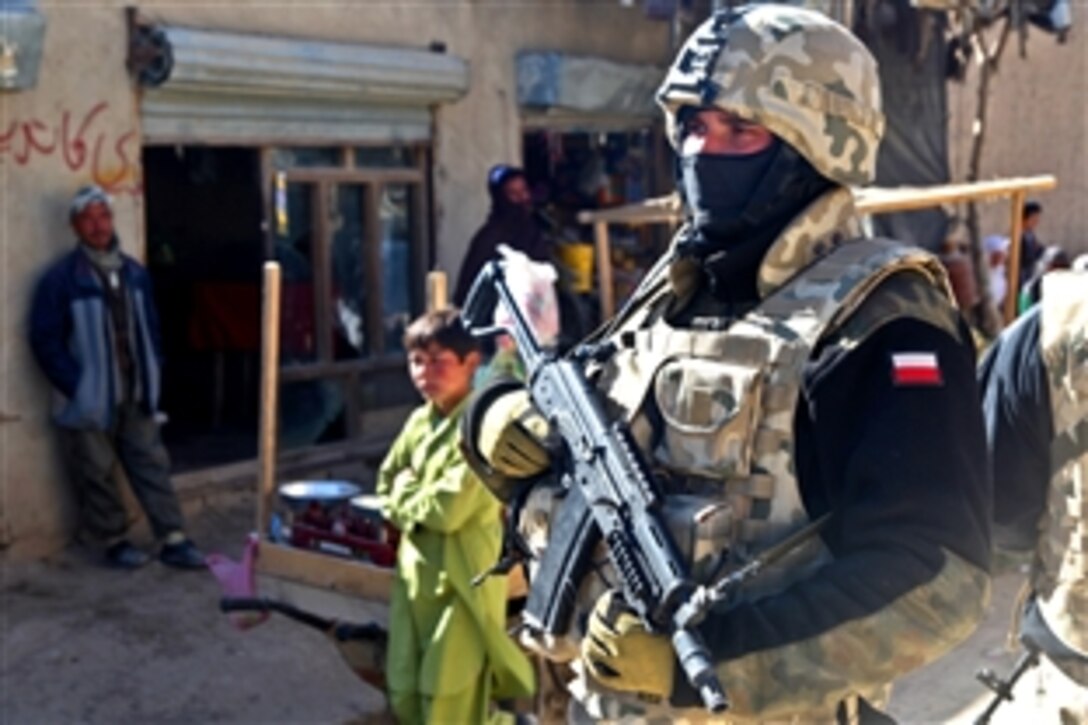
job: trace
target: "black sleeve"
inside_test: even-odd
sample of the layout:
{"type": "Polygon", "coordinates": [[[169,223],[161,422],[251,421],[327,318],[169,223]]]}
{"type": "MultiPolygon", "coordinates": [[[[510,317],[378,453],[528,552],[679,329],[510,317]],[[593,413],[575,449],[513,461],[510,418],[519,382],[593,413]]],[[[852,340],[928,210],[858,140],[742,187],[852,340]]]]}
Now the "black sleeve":
{"type": "Polygon", "coordinates": [[[1010,548],[1031,548],[1035,539],[1035,525],[1045,506],[1046,492],[1050,474],[1050,444],[1053,437],[1053,426],[1047,379],[1040,346],[1040,309],[1036,306],[1003,332],[988,351],[979,369],[979,379],[988,450],[993,469],[995,534],[999,543],[1010,548]]]}
{"type": "Polygon", "coordinates": [[[462,306],[473,282],[485,264],[497,255],[497,247],[501,240],[497,226],[489,220],[473,237],[460,267],[453,299],[455,305],[462,306]]]}
{"type": "Polygon", "coordinates": [[[798,678],[814,678],[814,693],[827,685],[826,676],[848,683],[885,682],[947,651],[975,627],[982,610],[989,563],[990,489],[972,349],[942,330],[911,318],[888,323],[856,347],[846,344],[826,348],[808,365],[797,413],[796,461],[802,497],[811,518],[833,512],[823,535],[833,561],[778,594],[742,604],[707,619],[702,629],[724,676],[762,686],[776,677],[773,670],[803,661],[798,678]],[[893,354],[934,353],[941,373],[939,384],[907,384],[893,377],[893,354]],[[850,652],[850,656],[827,658],[826,652],[850,652]],[[892,662],[892,651],[905,656],[892,662]]]}

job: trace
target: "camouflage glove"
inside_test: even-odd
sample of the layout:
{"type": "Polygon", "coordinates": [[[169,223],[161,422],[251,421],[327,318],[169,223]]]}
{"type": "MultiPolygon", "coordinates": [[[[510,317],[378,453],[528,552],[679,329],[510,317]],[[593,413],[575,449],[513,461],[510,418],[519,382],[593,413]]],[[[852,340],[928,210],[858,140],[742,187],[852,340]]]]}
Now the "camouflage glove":
{"type": "Polygon", "coordinates": [[[582,642],[582,659],[589,673],[602,684],[614,690],[648,695],[664,700],[672,693],[675,657],[668,637],[647,632],[640,619],[624,602],[621,595],[613,589],[599,598],[589,619],[588,632],[582,642]]]}
{"type": "MultiPolygon", "coordinates": [[[[477,394],[464,418],[463,439],[468,449],[467,462],[487,481],[485,473],[512,479],[524,479],[540,474],[550,466],[550,456],[544,442],[548,434],[548,423],[533,407],[526,390],[521,383],[507,380],[486,387],[477,394]],[[487,471],[479,471],[479,467],[486,467],[487,471]]],[[[502,492],[492,490],[501,500],[508,500],[502,492]]]]}

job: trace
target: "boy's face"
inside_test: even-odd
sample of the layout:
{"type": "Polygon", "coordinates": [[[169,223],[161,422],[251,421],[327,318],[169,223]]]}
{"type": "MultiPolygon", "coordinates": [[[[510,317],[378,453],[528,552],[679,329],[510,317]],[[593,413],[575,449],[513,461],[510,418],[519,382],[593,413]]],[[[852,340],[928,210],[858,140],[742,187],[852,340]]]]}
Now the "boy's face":
{"type": "Polygon", "coordinates": [[[413,383],[422,396],[437,407],[443,414],[450,413],[471,391],[474,373],[480,362],[480,354],[476,352],[469,353],[462,360],[455,352],[432,343],[427,348],[410,350],[408,355],[409,371],[413,383]]]}

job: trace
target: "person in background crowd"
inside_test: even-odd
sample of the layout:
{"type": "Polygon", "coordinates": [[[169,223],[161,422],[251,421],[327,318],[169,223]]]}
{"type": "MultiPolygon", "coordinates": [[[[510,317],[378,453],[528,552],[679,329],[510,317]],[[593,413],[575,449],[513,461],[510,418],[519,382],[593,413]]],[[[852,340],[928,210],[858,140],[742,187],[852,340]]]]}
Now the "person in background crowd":
{"type": "Polygon", "coordinates": [[[506,165],[496,165],[488,172],[488,190],[491,201],[491,210],[486,221],[473,237],[461,265],[453,298],[454,305],[462,304],[473,282],[485,263],[499,257],[498,246],[504,244],[525,254],[534,261],[552,261],[552,246],[536,220],[532,198],[523,169],[506,165]]]}
{"type": "MultiPolygon", "coordinates": [[[[1058,715],[1046,722],[1088,722],[1088,560],[1083,547],[1088,538],[1088,274],[1055,271],[1040,282],[1046,291],[1041,302],[1022,315],[996,339],[980,365],[979,374],[989,456],[993,473],[995,544],[1009,550],[1032,550],[1036,553],[1029,573],[1028,595],[1019,614],[1021,639],[1046,654],[1035,691],[1047,713],[1058,715]]],[[[1031,696],[1028,684],[1016,695],[1017,701],[1031,696]]]]}
{"type": "MultiPolygon", "coordinates": [[[[849,187],[872,182],[884,125],[876,63],[866,47],[845,28],[818,12],[788,5],[756,4],[717,11],[679,49],[657,97],[677,159],[677,182],[690,218],[622,311],[591,339],[596,354],[568,361],[584,367],[605,411],[624,422],[660,485],[658,506],[697,583],[710,583],[792,535],[808,536],[787,561],[769,567],[697,626],[732,706],[723,719],[786,722],[849,722],[877,715],[894,679],[947,653],[974,630],[984,611],[989,592],[990,490],[971,336],[948,294],[947,275],[935,256],[892,241],[864,237],[849,187]]],[[[544,632],[527,619],[521,641],[553,660],[573,662],[573,719],[703,720],[708,715],[665,634],[648,632],[625,600],[613,567],[593,565],[580,582],[573,615],[562,632],[544,632]]],[[[538,561],[557,547],[547,467],[564,474],[566,457],[594,449],[576,440],[556,450],[524,387],[498,384],[480,391],[464,416],[466,457],[500,499],[525,502],[517,519],[519,533],[538,561]]]]}
{"type": "Polygon", "coordinates": [[[161,371],[160,332],[148,272],[132,258],[122,253],[114,230],[111,200],[101,188],[92,185],[79,189],[69,205],[69,220],[78,240],[76,248],[50,266],[36,285],[30,310],[29,341],[37,362],[57,393],[56,421],[80,502],[80,540],[104,544],[107,563],[123,568],[137,568],[149,562],[149,556],[126,538],[127,521],[116,470],[120,465],[148,518],[154,536],[163,543],[159,556],[163,564],[179,568],[203,568],[204,556],[185,535],[183,517],[170,480],[170,460],[159,433],[158,410],[161,371]]]}
{"type": "Polygon", "coordinates": [[[391,708],[400,723],[482,723],[510,719],[492,709],[492,699],[529,696],[534,688],[531,664],[505,632],[506,576],[491,576],[476,587],[470,581],[497,561],[502,543],[501,506],[467,466],[460,450],[459,422],[481,357],[477,340],[464,329],[457,310],[449,308],[424,314],[408,327],[403,338],[412,382],[426,401],[411,414],[379,469],[377,487],[384,516],[401,530],[391,599],[386,679],[391,708]]]}
{"type": "Polygon", "coordinates": [[[1043,278],[1052,271],[1069,269],[1070,261],[1067,253],[1058,246],[1048,246],[1043,251],[1027,283],[1022,289],[1019,301],[1019,312],[1024,312],[1039,302],[1043,293],[1043,278]]]}
{"type": "Polygon", "coordinates": [[[989,268],[991,301],[1000,310],[1008,289],[1008,276],[1006,263],[1009,241],[1006,236],[998,235],[990,235],[984,238],[983,243],[989,268]]]}
{"type": "Polygon", "coordinates": [[[1038,201],[1029,201],[1024,204],[1022,212],[1022,225],[1019,276],[1019,284],[1015,294],[1020,295],[1031,278],[1038,263],[1044,251],[1044,246],[1039,240],[1036,233],[1042,218],[1043,208],[1038,201]]]}

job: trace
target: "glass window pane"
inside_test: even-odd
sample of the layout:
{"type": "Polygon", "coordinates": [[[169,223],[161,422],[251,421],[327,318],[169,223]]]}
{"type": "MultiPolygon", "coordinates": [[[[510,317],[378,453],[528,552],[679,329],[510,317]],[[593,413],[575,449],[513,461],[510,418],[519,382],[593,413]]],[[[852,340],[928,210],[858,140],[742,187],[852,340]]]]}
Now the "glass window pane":
{"type": "Polygon", "coordinates": [[[277,220],[275,226],[275,258],[280,263],[282,272],[281,324],[281,363],[294,363],[316,360],[313,260],[313,223],[314,219],[313,188],[311,184],[289,183],[276,188],[277,220]]]}
{"type": "Polygon", "coordinates": [[[356,167],[398,168],[415,167],[414,151],[413,147],[398,146],[400,147],[358,147],[354,149],[354,159],[356,167]]]}
{"type": "Polygon", "coordinates": [[[330,260],[332,271],[332,310],[334,333],[333,353],[337,360],[359,358],[369,353],[370,345],[366,337],[366,281],[367,260],[366,253],[365,186],[357,184],[340,184],[336,188],[331,224],[332,240],[330,260]]]}
{"type": "Polygon", "coordinates": [[[338,147],[293,147],[289,148],[275,148],[272,153],[272,162],[273,168],[278,169],[325,167],[342,167],[342,149],[338,147]]]}
{"type": "Polygon", "coordinates": [[[316,379],[312,380],[283,383],[279,388],[279,422],[278,433],[279,449],[284,450],[344,439],[345,434],[345,392],[342,384],[333,379],[316,379]]]}
{"type": "Polygon", "coordinates": [[[418,205],[414,203],[414,188],[406,184],[388,184],[383,189],[379,204],[379,212],[381,235],[383,333],[386,351],[403,350],[402,337],[407,324],[411,321],[413,306],[412,243],[412,228],[415,211],[418,205]]]}

